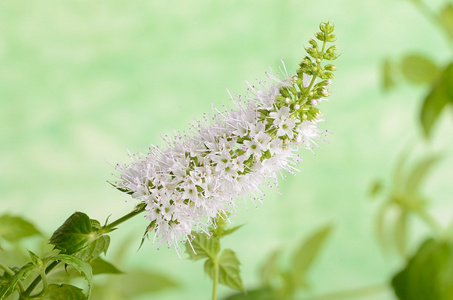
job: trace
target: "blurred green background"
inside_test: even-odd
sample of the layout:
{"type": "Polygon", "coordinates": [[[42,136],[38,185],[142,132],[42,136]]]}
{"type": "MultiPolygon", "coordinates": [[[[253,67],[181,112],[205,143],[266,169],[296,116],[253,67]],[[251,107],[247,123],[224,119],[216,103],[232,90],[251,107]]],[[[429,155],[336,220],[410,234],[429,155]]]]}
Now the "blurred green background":
{"type": "MultiPolygon", "coordinates": [[[[382,91],[380,67],[384,59],[412,52],[428,55],[442,65],[451,55],[439,31],[407,1],[397,0],[298,1],[294,0],[158,1],[0,1],[0,212],[22,215],[49,235],[74,211],[82,211],[99,220],[119,217],[133,208],[134,202],[110,187],[105,180],[114,180],[114,170],[109,164],[128,161],[126,146],[132,153],[161,142],[160,136],[185,129],[191,120],[211,110],[211,104],[229,103],[225,87],[240,94],[245,91],[245,79],[263,78],[269,66],[278,67],[282,57],[288,68],[294,70],[305,54],[304,48],[322,20],[335,23],[341,56],[336,62],[338,68],[330,102],[323,102],[322,109],[327,122],[323,127],[332,132],[314,155],[307,151],[303,152],[302,172],[283,181],[279,190],[268,191],[264,206],[248,211],[242,206],[234,222],[246,225],[224,241],[222,246],[235,249],[242,264],[244,284],[248,289],[258,284],[257,268],[274,248],[291,249],[305,236],[321,225],[331,222],[335,229],[310,277],[312,285],[310,293],[315,294],[385,282],[402,263],[379,250],[373,230],[376,203],[369,201],[368,190],[374,178],[388,178],[398,154],[407,142],[420,140],[419,111],[426,88],[403,84],[390,94],[382,91]]],[[[112,234],[111,254],[126,237],[132,245],[121,269],[142,268],[164,273],[182,283],[182,288],[157,294],[156,299],[205,299],[210,295],[211,285],[200,264],[179,259],[174,250],[154,247],[148,241],[139,252],[135,252],[147,223],[139,216],[112,234]]],[[[426,184],[424,191],[432,201],[433,213],[447,224],[451,215],[452,155],[446,155],[426,184]]],[[[430,144],[417,143],[417,152],[441,150],[447,154],[453,151],[453,122],[451,116],[443,114],[430,144]]],[[[388,291],[366,299],[392,299],[392,293],[388,291]]],[[[444,2],[431,0],[429,6],[437,10],[444,2]]],[[[225,288],[220,288],[220,299],[231,292],[225,288]]],[[[426,230],[419,226],[420,235],[426,230]]]]}

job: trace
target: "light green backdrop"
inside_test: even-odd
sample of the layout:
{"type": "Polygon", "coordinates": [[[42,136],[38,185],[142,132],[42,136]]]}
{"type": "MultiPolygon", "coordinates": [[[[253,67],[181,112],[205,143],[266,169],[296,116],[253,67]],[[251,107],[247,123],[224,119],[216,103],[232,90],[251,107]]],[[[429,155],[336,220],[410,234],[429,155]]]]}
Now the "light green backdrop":
{"type": "MultiPolygon", "coordinates": [[[[115,218],[130,210],[134,203],[110,187],[105,181],[114,179],[114,169],[108,164],[127,160],[126,146],[132,153],[162,141],[159,136],[185,129],[192,119],[210,111],[211,104],[229,103],[225,88],[240,93],[244,92],[244,79],[262,78],[269,66],[277,67],[282,57],[291,70],[304,55],[303,47],[323,20],[335,23],[341,55],[330,101],[322,106],[327,122],[324,127],[333,133],[314,155],[305,150],[300,174],[282,181],[280,191],[269,191],[264,206],[248,211],[241,207],[235,222],[247,224],[234,235],[225,239],[225,246],[233,248],[241,259],[246,288],[257,284],[257,268],[269,252],[277,247],[292,249],[301,238],[327,222],[335,224],[335,231],[310,277],[314,294],[384,282],[398,266],[397,260],[381,255],[373,234],[372,221],[376,205],[367,198],[368,187],[374,178],[385,177],[390,173],[397,154],[406,142],[418,136],[417,115],[425,89],[403,84],[395,93],[383,94],[380,88],[380,64],[385,57],[395,57],[412,50],[431,55],[436,62],[443,63],[449,56],[439,32],[406,1],[397,0],[293,1],[286,0],[164,1],[1,1],[0,9],[0,211],[23,215],[49,234],[77,209],[101,220],[112,214],[115,218]]],[[[183,289],[159,294],[156,299],[206,299],[210,293],[210,284],[199,263],[180,261],[173,250],[157,249],[147,242],[138,254],[135,250],[147,223],[138,217],[113,234],[112,253],[123,238],[133,235],[131,250],[123,269],[139,267],[162,271],[183,283],[183,289]]],[[[447,220],[452,208],[448,200],[453,162],[450,155],[428,183],[426,194],[436,200],[437,213],[447,220]]],[[[446,128],[436,133],[433,147],[452,153],[452,119],[444,116],[441,124],[446,128]]],[[[390,294],[381,294],[373,299],[391,299],[390,294]]],[[[437,8],[442,1],[430,1],[433,8],[437,8]]],[[[220,289],[221,296],[228,294],[227,289],[220,289]]]]}

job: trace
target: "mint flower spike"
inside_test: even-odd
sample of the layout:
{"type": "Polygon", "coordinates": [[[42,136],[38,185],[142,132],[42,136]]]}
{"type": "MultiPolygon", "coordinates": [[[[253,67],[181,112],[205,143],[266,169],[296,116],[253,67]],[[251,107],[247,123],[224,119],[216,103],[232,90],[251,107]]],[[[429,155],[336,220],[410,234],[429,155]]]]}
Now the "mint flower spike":
{"type": "Polygon", "coordinates": [[[192,230],[202,231],[209,235],[209,226],[215,226],[215,220],[220,216],[227,219],[229,214],[235,212],[240,198],[250,199],[255,206],[257,201],[262,203],[264,194],[261,189],[262,185],[277,186],[277,172],[283,176],[282,170],[292,174],[302,158],[294,152],[303,147],[312,151],[316,140],[322,140],[327,131],[318,128],[318,123],[323,121],[318,105],[330,95],[329,87],[335,67],[330,64],[323,66],[321,61],[337,59],[336,46],[327,47],[328,43],[334,41],[333,26],[323,22],[315,36],[318,42],[313,39],[308,42],[312,46],[306,49],[308,55],[302,61],[295,75],[288,73],[284,62],[275,76],[272,72],[266,73],[269,81],[261,81],[254,85],[247,82],[248,86],[246,97],[240,95],[230,96],[234,106],[231,110],[223,105],[221,109],[213,108],[214,114],[210,117],[205,113],[203,121],[196,121],[190,128],[190,133],[176,133],[174,137],[166,140],[167,145],[165,149],[159,146],[151,145],[147,154],[133,154],[131,164],[117,164],[116,168],[120,173],[120,179],[116,184],[118,189],[128,194],[141,203],[146,203],[146,218],[150,221],[145,236],[154,231],[153,242],[166,243],[168,247],[174,246],[179,255],[179,242],[190,241],[192,230]]]}

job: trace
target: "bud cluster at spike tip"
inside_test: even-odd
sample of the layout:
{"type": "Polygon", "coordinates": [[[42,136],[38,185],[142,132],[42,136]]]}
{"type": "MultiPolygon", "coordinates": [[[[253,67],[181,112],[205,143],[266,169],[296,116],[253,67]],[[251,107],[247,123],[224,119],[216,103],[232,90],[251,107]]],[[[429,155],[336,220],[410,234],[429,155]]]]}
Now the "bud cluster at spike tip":
{"type": "Polygon", "coordinates": [[[114,184],[120,190],[128,194],[141,203],[146,203],[146,217],[150,223],[144,236],[154,231],[154,240],[179,249],[178,243],[190,240],[191,230],[203,231],[209,234],[208,229],[219,216],[226,218],[229,213],[234,212],[240,199],[249,199],[255,204],[263,200],[262,185],[277,186],[277,174],[283,171],[291,173],[302,159],[295,152],[301,148],[312,150],[315,140],[322,140],[326,131],[318,129],[321,113],[318,108],[319,103],[330,95],[328,87],[334,77],[332,72],[337,69],[332,65],[321,66],[323,60],[333,60],[337,58],[336,46],[326,47],[328,42],[334,41],[333,28],[329,23],[321,23],[319,32],[314,35],[319,41],[309,40],[311,47],[306,49],[309,55],[302,60],[295,74],[288,73],[284,64],[277,74],[267,73],[268,81],[261,81],[254,85],[250,84],[245,97],[239,95],[231,96],[233,108],[229,109],[224,106],[220,109],[214,108],[214,114],[210,118],[206,113],[204,120],[195,122],[190,129],[190,134],[180,133],[166,141],[168,147],[151,146],[148,153],[130,155],[133,161],[129,164],[117,164],[116,168],[120,173],[120,180],[114,184]]]}

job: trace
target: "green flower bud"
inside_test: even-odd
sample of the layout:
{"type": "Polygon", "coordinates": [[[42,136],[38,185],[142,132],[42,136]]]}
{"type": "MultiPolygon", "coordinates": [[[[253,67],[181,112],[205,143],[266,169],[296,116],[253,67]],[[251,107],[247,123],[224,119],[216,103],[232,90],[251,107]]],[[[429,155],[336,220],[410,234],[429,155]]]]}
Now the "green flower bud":
{"type": "Polygon", "coordinates": [[[334,26],[329,25],[329,23],[321,23],[319,27],[322,32],[324,33],[331,34],[334,30],[334,26]]]}
{"type": "Polygon", "coordinates": [[[327,36],[327,41],[330,42],[334,42],[336,40],[336,36],[333,34],[327,36]]]}
{"type": "Polygon", "coordinates": [[[309,112],[311,115],[315,116],[319,114],[320,110],[318,108],[311,106],[309,112]]]}
{"type": "Polygon", "coordinates": [[[326,50],[326,53],[332,53],[337,50],[338,50],[338,46],[335,45],[330,47],[326,50]]]}
{"type": "Polygon", "coordinates": [[[329,64],[325,66],[324,69],[330,71],[336,71],[337,69],[335,65],[329,64]]]}
{"type": "Polygon", "coordinates": [[[302,79],[303,73],[300,73],[300,75],[298,71],[298,77],[294,76],[292,81],[295,83],[300,85],[303,84],[303,80],[302,79]]]}
{"type": "Polygon", "coordinates": [[[308,42],[314,47],[312,48],[318,48],[318,44],[317,43],[314,39],[310,39],[308,42]]]}
{"type": "Polygon", "coordinates": [[[326,27],[327,33],[327,34],[331,34],[334,30],[335,26],[332,25],[331,27],[328,23],[327,25],[327,29],[326,27]]]}
{"type": "Polygon", "coordinates": [[[326,79],[334,79],[334,77],[335,77],[333,73],[329,72],[326,72],[325,75],[326,79]]]}
{"type": "Polygon", "coordinates": [[[287,87],[290,92],[294,95],[297,95],[297,91],[295,87],[294,86],[291,86],[287,87]]]}
{"type": "Polygon", "coordinates": [[[315,35],[316,38],[321,41],[325,41],[326,37],[324,33],[320,32],[317,32],[315,35]]]}
{"type": "Polygon", "coordinates": [[[331,61],[332,61],[338,58],[340,56],[335,53],[327,53],[325,54],[324,55],[324,59],[331,61]]]}
{"type": "Polygon", "coordinates": [[[316,49],[311,48],[307,48],[305,49],[308,54],[313,57],[316,58],[319,56],[319,51],[316,49]]]}
{"type": "Polygon", "coordinates": [[[283,97],[287,98],[291,98],[290,94],[287,88],[286,87],[282,87],[281,89],[280,87],[280,93],[283,97]]]}

